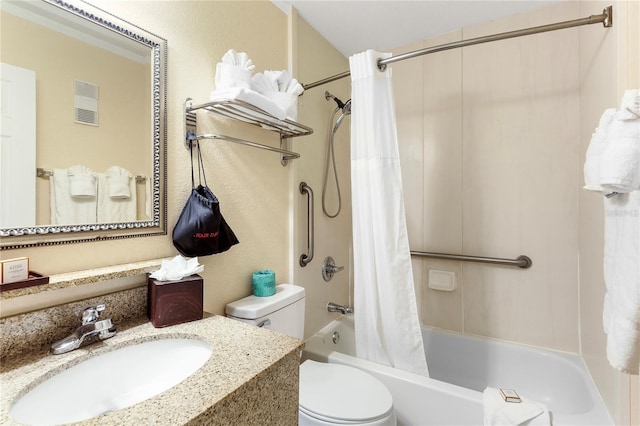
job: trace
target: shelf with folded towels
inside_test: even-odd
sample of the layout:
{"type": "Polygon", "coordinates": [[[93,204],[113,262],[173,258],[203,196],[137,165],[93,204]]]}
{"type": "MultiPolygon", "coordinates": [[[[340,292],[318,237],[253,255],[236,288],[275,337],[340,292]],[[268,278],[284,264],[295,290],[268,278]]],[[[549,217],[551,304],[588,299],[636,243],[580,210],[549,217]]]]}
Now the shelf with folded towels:
{"type": "Polygon", "coordinates": [[[280,119],[250,103],[237,99],[221,99],[201,104],[193,104],[191,98],[187,98],[184,105],[185,121],[185,144],[187,148],[194,141],[203,139],[224,140],[241,144],[252,147],[279,153],[282,155],[281,160],[282,164],[286,166],[288,160],[298,158],[301,155],[286,149],[286,139],[294,137],[303,136],[313,133],[313,129],[289,119],[280,119]],[[197,134],[196,115],[197,110],[204,110],[228,118],[258,126],[266,130],[277,132],[280,136],[280,149],[248,140],[217,134],[197,134]]]}

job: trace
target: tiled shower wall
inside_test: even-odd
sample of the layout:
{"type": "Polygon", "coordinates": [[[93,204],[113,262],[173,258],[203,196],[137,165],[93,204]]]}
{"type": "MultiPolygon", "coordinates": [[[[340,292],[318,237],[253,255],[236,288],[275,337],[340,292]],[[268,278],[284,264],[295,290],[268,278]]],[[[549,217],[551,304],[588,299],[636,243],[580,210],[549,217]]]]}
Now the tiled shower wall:
{"type": "Polygon", "coordinates": [[[640,379],[618,373],[608,365],[601,323],[604,286],[602,275],[603,220],[601,199],[582,191],[582,166],[588,141],[602,111],[617,104],[624,88],[640,87],[638,20],[640,6],[636,1],[605,1],[562,2],[536,11],[443,35],[394,50],[399,53],[460,40],[596,14],[611,3],[614,7],[614,28],[604,30],[600,24],[441,52],[392,65],[410,243],[413,250],[514,258],[523,253],[533,259],[533,267],[526,269],[449,261],[414,259],[414,273],[422,323],[437,327],[582,354],[616,424],[638,424],[640,420],[640,379]],[[451,293],[428,289],[429,269],[456,272],[457,289],[451,293]]]}
{"type": "MultiPolygon", "coordinates": [[[[510,258],[524,254],[532,258],[534,266],[529,269],[435,260],[414,260],[416,286],[421,306],[421,320],[427,324],[448,329],[574,352],[579,352],[578,327],[578,246],[579,130],[578,32],[568,30],[497,42],[428,55],[421,59],[394,64],[393,72],[411,247],[415,250],[510,258]],[[454,292],[435,291],[427,288],[429,268],[456,272],[458,287],[454,292]]],[[[492,22],[400,48],[398,52],[548,23],[550,15],[557,21],[574,19],[578,14],[577,2],[567,2],[554,6],[551,14],[546,10],[492,22]]]]}

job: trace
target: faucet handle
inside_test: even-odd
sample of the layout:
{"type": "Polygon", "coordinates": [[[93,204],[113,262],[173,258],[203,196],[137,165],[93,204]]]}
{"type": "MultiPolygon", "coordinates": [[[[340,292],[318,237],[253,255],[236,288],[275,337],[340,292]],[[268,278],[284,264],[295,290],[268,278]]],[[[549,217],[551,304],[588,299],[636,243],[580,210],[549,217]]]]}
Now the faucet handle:
{"type": "Polygon", "coordinates": [[[95,307],[89,307],[84,310],[81,317],[83,325],[92,323],[96,322],[99,318],[101,312],[105,310],[106,306],[104,304],[100,304],[95,307]]]}
{"type": "Polygon", "coordinates": [[[324,259],[322,270],[322,274],[324,281],[330,281],[333,277],[334,274],[343,270],[345,266],[336,266],[333,258],[329,256],[324,259]]]}

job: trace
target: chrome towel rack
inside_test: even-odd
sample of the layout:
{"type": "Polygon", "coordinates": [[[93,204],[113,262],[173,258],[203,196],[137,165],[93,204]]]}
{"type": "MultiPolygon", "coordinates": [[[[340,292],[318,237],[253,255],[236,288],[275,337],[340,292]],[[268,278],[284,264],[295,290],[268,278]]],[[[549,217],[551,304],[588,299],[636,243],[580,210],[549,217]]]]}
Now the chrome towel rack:
{"type": "Polygon", "coordinates": [[[196,135],[192,132],[187,132],[187,141],[207,140],[223,140],[243,145],[279,153],[281,154],[284,161],[299,158],[301,154],[283,149],[273,147],[255,142],[249,141],[244,139],[236,138],[219,134],[208,134],[196,135]]]}
{"type": "MultiPolygon", "coordinates": [[[[36,176],[40,178],[48,178],[52,176],[53,176],[53,170],[49,169],[41,168],[36,168],[36,176]]],[[[136,177],[135,175],[136,182],[141,183],[146,181],[147,177],[142,175],[137,175],[136,177]]]]}
{"type": "Polygon", "coordinates": [[[249,103],[236,99],[223,99],[209,102],[202,104],[194,105],[191,98],[186,98],[184,105],[184,111],[185,119],[184,123],[185,145],[188,149],[192,141],[203,140],[222,140],[281,154],[281,164],[286,167],[288,160],[299,158],[300,154],[287,150],[287,142],[289,138],[308,135],[312,133],[313,129],[288,119],[278,119],[267,112],[249,103]],[[256,126],[266,130],[277,132],[280,136],[280,148],[273,147],[244,139],[218,134],[197,134],[197,120],[196,113],[199,109],[214,113],[220,116],[256,126]]]}
{"type": "Polygon", "coordinates": [[[520,268],[526,269],[532,266],[532,259],[525,255],[521,255],[515,259],[510,259],[464,255],[416,251],[412,251],[409,253],[413,256],[431,258],[477,262],[512,266],[516,266],[520,268]]]}

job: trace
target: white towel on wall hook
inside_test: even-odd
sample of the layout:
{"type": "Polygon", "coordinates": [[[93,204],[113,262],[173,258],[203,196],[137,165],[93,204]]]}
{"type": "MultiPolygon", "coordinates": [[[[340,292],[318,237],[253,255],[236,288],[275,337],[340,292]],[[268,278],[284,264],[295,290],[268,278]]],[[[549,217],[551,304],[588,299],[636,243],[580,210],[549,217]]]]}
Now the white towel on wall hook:
{"type": "Polygon", "coordinates": [[[601,192],[603,189],[600,183],[600,167],[601,157],[607,142],[607,130],[611,122],[614,118],[616,112],[615,108],[608,108],[602,115],[600,119],[599,124],[592,136],[586,153],[586,157],[584,165],[584,178],[585,184],[583,188],[589,191],[596,191],[601,192]]]}
{"type": "Polygon", "coordinates": [[[607,357],[613,367],[625,373],[640,374],[640,190],[625,194],[620,194],[612,198],[604,198],[605,222],[604,271],[606,290],[603,313],[603,324],[607,339],[607,357]]]}
{"type": "Polygon", "coordinates": [[[600,164],[600,185],[607,191],[612,191],[620,193],[625,193],[640,189],[640,120],[628,107],[617,112],[608,127],[606,136],[607,142],[602,152],[600,164]]]}

